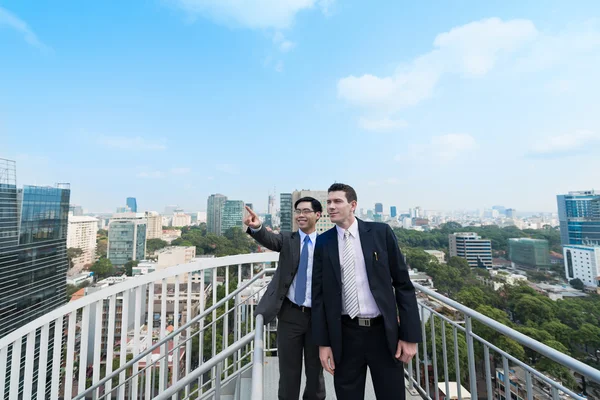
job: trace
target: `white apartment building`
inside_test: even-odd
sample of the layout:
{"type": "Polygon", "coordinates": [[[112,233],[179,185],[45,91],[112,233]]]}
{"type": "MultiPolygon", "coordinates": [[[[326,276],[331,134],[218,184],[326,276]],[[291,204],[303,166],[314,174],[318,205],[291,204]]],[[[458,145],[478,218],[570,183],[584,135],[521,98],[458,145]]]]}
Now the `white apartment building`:
{"type": "Polygon", "coordinates": [[[598,287],[599,283],[598,281],[600,265],[600,246],[563,245],[564,264],[566,275],[569,281],[578,278],[588,287],[598,287]]]}
{"type": "Polygon", "coordinates": [[[471,232],[461,232],[449,235],[449,253],[450,257],[456,256],[466,259],[468,262],[470,267],[476,267],[480,264],[487,268],[492,267],[492,253],[491,240],[483,239],[475,233],[471,232]]]}
{"type": "Polygon", "coordinates": [[[69,215],[68,220],[67,248],[79,248],[84,252],[80,257],[73,259],[73,269],[80,270],[85,264],[91,264],[95,261],[96,247],[96,239],[98,228],[98,219],[92,217],[82,216],[75,216],[69,215]]]}
{"type": "Polygon", "coordinates": [[[176,212],[175,214],[174,212],[171,222],[171,226],[178,227],[189,226],[191,225],[191,221],[192,219],[190,215],[185,214],[181,212],[176,212]]]}
{"type": "Polygon", "coordinates": [[[443,251],[435,250],[425,250],[425,252],[435,257],[440,264],[445,264],[445,254],[443,251]]]}
{"type": "Polygon", "coordinates": [[[163,223],[161,215],[154,211],[149,211],[151,212],[146,212],[147,226],[147,239],[162,239],[162,229],[163,223]]]}

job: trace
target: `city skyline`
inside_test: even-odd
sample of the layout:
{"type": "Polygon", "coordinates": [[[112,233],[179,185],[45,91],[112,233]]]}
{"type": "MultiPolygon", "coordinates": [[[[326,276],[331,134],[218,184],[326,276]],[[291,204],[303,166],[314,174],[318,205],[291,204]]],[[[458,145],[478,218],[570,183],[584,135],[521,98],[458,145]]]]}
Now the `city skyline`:
{"type": "Polygon", "coordinates": [[[140,210],[162,210],[166,204],[178,204],[186,210],[205,210],[208,195],[220,192],[265,209],[268,196],[304,189],[325,190],[336,180],[356,187],[361,208],[370,208],[377,202],[403,210],[418,205],[427,210],[481,209],[498,203],[522,211],[556,212],[556,193],[594,189],[599,166],[600,120],[596,117],[599,61],[594,55],[600,47],[600,25],[588,17],[600,11],[599,3],[585,0],[576,7],[554,0],[544,6],[463,1],[463,7],[439,6],[432,12],[427,4],[388,3],[385,7],[369,7],[357,0],[281,1],[249,7],[245,2],[187,1],[128,2],[124,4],[70,4],[69,9],[52,6],[50,2],[6,1],[0,6],[0,52],[12,55],[0,65],[0,137],[3,143],[3,157],[18,161],[19,183],[71,182],[72,202],[94,212],[112,212],[130,196],[136,196],[140,210]],[[565,167],[577,161],[576,170],[565,167]]]}

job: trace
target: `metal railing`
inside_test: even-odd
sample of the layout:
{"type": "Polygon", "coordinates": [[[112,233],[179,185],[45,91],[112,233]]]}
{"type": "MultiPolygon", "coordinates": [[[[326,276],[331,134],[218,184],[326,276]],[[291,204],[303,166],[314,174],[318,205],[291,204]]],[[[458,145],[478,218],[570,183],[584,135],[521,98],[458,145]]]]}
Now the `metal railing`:
{"type": "MultiPolygon", "coordinates": [[[[153,398],[179,382],[201,366],[205,369],[209,361],[250,334],[254,335],[254,309],[258,298],[265,288],[260,279],[272,272],[279,256],[275,252],[203,259],[131,279],[97,291],[64,306],[18,329],[0,340],[0,398],[79,399],[90,396],[96,399],[114,398],[121,399],[153,398]],[[230,285],[236,279],[239,285],[230,285]]],[[[218,379],[226,386],[252,367],[253,340],[241,347],[185,388],[185,398],[204,398],[214,392],[218,379]]]]}
{"type": "Polygon", "coordinates": [[[264,338],[264,321],[263,316],[259,314],[256,317],[256,326],[254,340],[254,355],[252,371],[252,383],[251,400],[264,400],[264,376],[263,372],[264,368],[264,355],[265,351],[264,338]]]}
{"type": "Polygon", "coordinates": [[[418,295],[423,343],[419,345],[416,357],[408,364],[405,371],[409,382],[409,390],[416,390],[423,398],[439,400],[442,396],[440,389],[445,393],[455,392],[459,399],[467,396],[463,383],[469,388],[471,398],[486,398],[490,400],[504,398],[505,388],[509,388],[514,396],[530,400],[554,399],[585,399],[582,395],[569,387],[559,377],[543,373],[507,350],[511,348],[519,352],[519,345],[554,363],[568,375],[579,374],[586,377],[589,381],[600,384],[600,371],[529,337],[499,322],[425,287],[415,283],[418,295]]]}
{"type": "MultiPolygon", "coordinates": [[[[81,399],[88,394],[97,399],[111,398],[122,399],[151,398],[195,399],[212,398],[234,394],[239,400],[240,382],[252,370],[251,394],[253,400],[264,399],[264,353],[276,350],[276,322],[265,325],[261,315],[254,317],[255,303],[265,287],[258,284],[265,275],[273,272],[278,253],[264,253],[200,260],[129,280],[101,290],[56,310],[0,339],[0,392],[2,398],[81,399]],[[232,278],[242,283],[233,288],[232,278]]],[[[415,282],[418,297],[423,339],[416,356],[404,369],[409,391],[426,399],[440,400],[444,393],[455,392],[459,398],[466,398],[468,391],[473,398],[502,399],[508,387],[515,397],[531,400],[552,399],[584,399],[568,381],[576,374],[586,377],[588,382],[600,383],[599,371],[415,282]],[[542,372],[536,363],[523,356],[523,348],[554,364],[553,374],[542,372]]]]}

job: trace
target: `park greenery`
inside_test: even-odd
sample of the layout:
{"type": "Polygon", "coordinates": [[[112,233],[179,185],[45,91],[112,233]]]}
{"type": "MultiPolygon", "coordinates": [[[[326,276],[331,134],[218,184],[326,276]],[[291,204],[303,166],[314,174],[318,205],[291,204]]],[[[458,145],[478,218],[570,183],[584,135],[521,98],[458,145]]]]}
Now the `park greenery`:
{"type": "Polygon", "coordinates": [[[173,241],[170,245],[179,246],[196,246],[196,255],[213,255],[217,257],[240,254],[246,254],[254,252],[257,250],[256,242],[239,227],[233,227],[226,231],[224,235],[220,236],[207,232],[206,223],[199,226],[184,227],[181,231],[182,233],[181,237],[173,241]]]}
{"type": "MultiPolygon", "coordinates": [[[[598,358],[600,347],[600,296],[593,294],[587,297],[554,301],[537,292],[526,284],[512,286],[508,285],[496,292],[482,283],[478,276],[490,276],[486,269],[470,269],[464,259],[451,257],[446,264],[439,264],[436,258],[431,256],[420,249],[405,247],[403,251],[410,266],[431,276],[437,291],[484,315],[493,319],[551,347],[597,368],[600,364],[598,358]]],[[[474,333],[524,362],[559,379],[568,387],[576,388],[577,384],[568,369],[544,357],[482,324],[474,322],[474,333]]],[[[468,371],[463,365],[467,360],[466,345],[459,336],[459,345],[461,378],[465,378],[468,371]]],[[[436,324],[436,351],[441,351],[441,323],[436,324]]],[[[483,347],[476,342],[477,360],[483,360],[483,347]]],[[[451,339],[452,328],[447,322],[445,327],[447,339],[451,339]]],[[[439,371],[443,371],[441,352],[437,356],[439,371]]],[[[454,366],[451,365],[449,373],[454,378],[454,366]]],[[[430,332],[429,321],[425,329],[430,332]]],[[[450,347],[448,351],[453,354],[454,348],[450,347]]],[[[496,363],[502,361],[496,358],[496,363]]]]}

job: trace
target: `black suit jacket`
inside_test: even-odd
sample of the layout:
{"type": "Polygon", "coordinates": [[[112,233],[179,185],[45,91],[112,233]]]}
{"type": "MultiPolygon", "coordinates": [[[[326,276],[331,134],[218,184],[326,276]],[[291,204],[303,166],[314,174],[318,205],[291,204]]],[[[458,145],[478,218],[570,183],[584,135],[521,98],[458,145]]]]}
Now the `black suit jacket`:
{"type": "Polygon", "coordinates": [[[298,268],[300,257],[300,234],[297,232],[283,232],[276,234],[269,232],[264,226],[255,233],[249,227],[246,232],[251,235],[255,240],[265,247],[273,251],[279,252],[279,262],[275,273],[264,294],[260,300],[256,310],[256,314],[262,314],[265,323],[271,322],[279,312],[298,268]]]}
{"type": "MultiPolygon", "coordinates": [[[[396,351],[398,340],[414,343],[422,342],[421,327],[414,287],[409,277],[408,270],[392,229],[387,224],[366,222],[357,219],[360,238],[370,288],[377,305],[383,316],[387,342],[392,358],[396,351]]],[[[335,363],[340,363],[342,355],[342,287],[337,230],[335,227],[318,236],[314,252],[312,284],[312,321],[314,337],[318,346],[332,346],[335,363]]]]}

